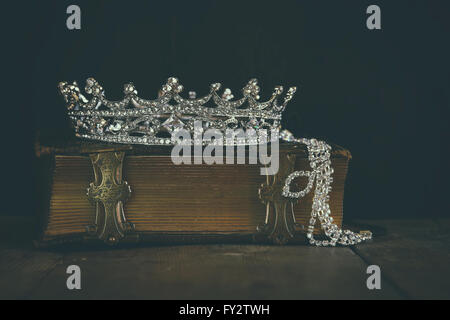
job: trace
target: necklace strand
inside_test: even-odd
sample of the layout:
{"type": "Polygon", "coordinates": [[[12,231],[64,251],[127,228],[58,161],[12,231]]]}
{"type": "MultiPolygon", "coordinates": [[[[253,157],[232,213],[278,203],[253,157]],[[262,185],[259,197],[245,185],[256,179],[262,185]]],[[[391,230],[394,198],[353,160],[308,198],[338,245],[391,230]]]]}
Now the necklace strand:
{"type": "Polygon", "coordinates": [[[311,171],[295,171],[288,176],[283,187],[282,195],[287,198],[294,199],[298,199],[302,198],[312,190],[315,182],[316,187],[314,193],[311,215],[307,232],[307,237],[311,245],[320,246],[335,246],[338,244],[346,246],[353,245],[372,239],[372,234],[369,230],[358,233],[348,230],[343,230],[334,223],[329,205],[329,193],[331,192],[333,179],[332,175],[334,171],[331,165],[331,147],[323,141],[320,141],[315,139],[295,138],[289,131],[285,130],[281,134],[282,139],[289,142],[293,142],[306,145],[308,152],[308,158],[310,162],[311,171]],[[290,192],[290,185],[294,179],[301,176],[308,177],[308,183],[304,190],[297,192],[290,192]],[[313,234],[315,226],[318,221],[328,240],[316,240],[313,234]]]}

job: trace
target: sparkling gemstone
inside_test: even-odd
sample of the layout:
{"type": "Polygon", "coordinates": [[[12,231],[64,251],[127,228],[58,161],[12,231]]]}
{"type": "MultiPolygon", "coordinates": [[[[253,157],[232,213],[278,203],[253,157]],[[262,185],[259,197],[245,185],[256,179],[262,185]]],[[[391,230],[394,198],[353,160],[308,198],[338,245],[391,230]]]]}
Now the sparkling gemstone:
{"type": "Polygon", "coordinates": [[[280,134],[280,138],[286,141],[291,142],[295,140],[295,138],[293,134],[289,131],[287,130],[283,130],[280,134]]]}
{"type": "Polygon", "coordinates": [[[282,86],[279,86],[275,87],[275,92],[278,96],[279,95],[283,92],[283,88],[282,86]]]}
{"type": "Polygon", "coordinates": [[[255,118],[250,119],[247,123],[247,127],[250,128],[259,129],[259,121],[255,118]]]}
{"type": "Polygon", "coordinates": [[[167,131],[171,133],[176,130],[182,129],[184,126],[185,125],[176,115],[172,114],[162,125],[163,127],[167,129],[167,131]]]}
{"type": "Polygon", "coordinates": [[[234,98],[234,96],[229,88],[227,88],[226,90],[225,88],[223,95],[222,94],[222,99],[226,100],[227,101],[228,101],[234,98]]]}
{"type": "Polygon", "coordinates": [[[113,132],[117,132],[121,130],[122,128],[122,123],[118,121],[116,121],[116,122],[109,126],[108,129],[113,132]]]}
{"type": "Polygon", "coordinates": [[[211,88],[213,91],[217,91],[221,88],[221,84],[219,83],[215,83],[211,85],[211,88]]]}

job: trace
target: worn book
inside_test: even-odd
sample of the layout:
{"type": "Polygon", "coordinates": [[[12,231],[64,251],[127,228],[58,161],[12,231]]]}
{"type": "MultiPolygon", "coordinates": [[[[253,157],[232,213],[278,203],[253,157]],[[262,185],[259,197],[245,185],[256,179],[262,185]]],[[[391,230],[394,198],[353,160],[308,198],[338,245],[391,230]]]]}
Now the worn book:
{"type": "MultiPolygon", "coordinates": [[[[269,242],[282,244],[290,242],[305,242],[305,233],[311,214],[313,190],[298,202],[280,197],[281,187],[288,175],[295,170],[310,170],[307,149],[300,144],[280,143],[279,170],[275,176],[261,175],[262,164],[242,164],[238,160],[231,164],[174,164],[171,157],[171,147],[104,144],[79,141],[61,146],[36,144],[36,152],[40,166],[38,183],[42,228],[37,244],[46,245],[75,242],[118,244],[143,242],[160,243],[254,242],[261,243],[269,242]]],[[[342,226],[344,187],[350,158],[350,151],[333,144],[332,148],[333,186],[330,196],[331,215],[338,226],[342,226]]],[[[303,189],[307,182],[306,177],[298,177],[290,188],[295,191],[303,189]]],[[[320,235],[321,230],[316,230],[316,234],[320,235]]]]}

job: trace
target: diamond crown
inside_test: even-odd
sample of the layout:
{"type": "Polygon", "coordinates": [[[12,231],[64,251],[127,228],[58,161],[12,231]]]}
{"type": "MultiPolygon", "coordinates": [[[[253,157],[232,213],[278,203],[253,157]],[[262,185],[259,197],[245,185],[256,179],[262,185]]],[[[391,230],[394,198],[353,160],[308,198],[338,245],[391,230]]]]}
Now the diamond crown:
{"type": "Polygon", "coordinates": [[[290,87],[283,99],[279,101],[284,87],[276,86],[269,100],[260,103],[258,80],[254,79],[250,80],[242,90],[243,97],[233,101],[234,97],[230,89],[225,89],[220,96],[221,83],[211,84],[209,93],[205,97],[197,98],[195,92],[189,92],[189,98],[184,98],[179,94],[184,90],[177,78],[171,77],[159,92],[159,96],[154,100],[146,100],[139,97],[137,91],[132,83],[124,84],[124,98],[120,101],[111,101],[106,99],[104,89],[95,79],[89,78],[86,82],[85,93],[92,96],[90,100],[81,93],[77,83],[60,82],[59,89],[67,104],[68,114],[73,123],[76,135],[79,137],[107,142],[158,145],[173,144],[170,134],[179,129],[184,129],[194,133],[194,122],[202,121],[201,130],[211,128],[220,130],[231,129],[278,130],[283,112],[296,91],[295,87],[290,87]]]}

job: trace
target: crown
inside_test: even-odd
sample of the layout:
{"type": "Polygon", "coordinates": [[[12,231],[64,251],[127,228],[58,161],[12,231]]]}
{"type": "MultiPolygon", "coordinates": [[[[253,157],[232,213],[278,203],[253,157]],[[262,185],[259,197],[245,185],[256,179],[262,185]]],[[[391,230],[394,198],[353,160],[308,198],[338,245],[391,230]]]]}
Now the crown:
{"type": "MultiPolygon", "coordinates": [[[[92,96],[90,100],[82,94],[76,82],[70,84],[62,81],[59,85],[59,89],[67,104],[68,114],[73,124],[76,136],[83,138],[107,142],[133,144],[156,145],[166,145],[175,144],[171,134],[177,130],[184,129],[191,133],[200,129],[194,125],[201,122],[200,132],[210,129],[222,130],[231,129],[255,130],[259,138],[259,131],[279,130],[283,112],[296,91],[295,87],[290,88],[280,103],[279,99],[283,92],[283,87],[277,85],[268,101],[260,102],[258,81],[254,79],[250,80],[242,89],[243,97],[233,101],[234,97],[230,89],[225,89],[220,95],[221,83],[212,83],[208,95],[197,99],[195,92],[191,91],[188,98],[184,98],[179,94],[184,90],[177,78],[171,77],[161,89],[157,98],[153,100],[146,100],[139,97],[136,89],[132,83],[124,84],[124,98],[120,101],[111,101],[106,99],[104,89],[95,79],[89,78],[86,82],[85,93],[92,96]]],[[[244,144],[258,143],[257,138],[253,140],[245,140],[244,144]]]]}

